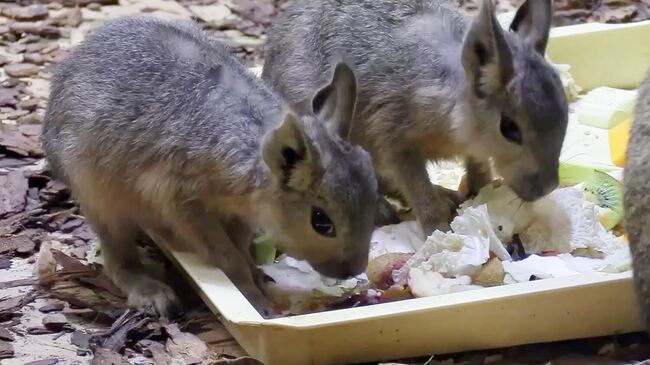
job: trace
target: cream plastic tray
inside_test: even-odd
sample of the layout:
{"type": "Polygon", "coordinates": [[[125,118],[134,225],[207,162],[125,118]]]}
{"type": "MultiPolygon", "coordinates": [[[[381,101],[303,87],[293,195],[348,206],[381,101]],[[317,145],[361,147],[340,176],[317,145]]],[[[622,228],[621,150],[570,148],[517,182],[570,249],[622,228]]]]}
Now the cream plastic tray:
{"type": "MultiPolygon", "coordinates": [[[[211,310],[222,317],[227,328],[249,354],[269,365],[345,364],[536,343],[637,331],[641,329],[630,274],[593,274],[537,281],[405,301],[269,320],[264,320],[222,272],[201,262],[196,255],[171,250],[171,243],[153,237],[189,277],[211,310]]],[[[650,63],[650,21],[629,25],[613,25],[594,24],[564,27],[553,30],[548,52],[554,62],[572,65],[572,73],[578,84],[587,90],[599,86],[631,88],[638,85],[650,63]]]]}

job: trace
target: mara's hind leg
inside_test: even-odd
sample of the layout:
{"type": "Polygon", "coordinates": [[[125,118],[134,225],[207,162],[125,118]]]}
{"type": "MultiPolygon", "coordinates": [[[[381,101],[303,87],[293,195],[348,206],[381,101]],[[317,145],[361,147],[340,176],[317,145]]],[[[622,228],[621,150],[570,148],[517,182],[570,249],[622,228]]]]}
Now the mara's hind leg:
{"type": "Polygon", "coordinates": [[[127,296],[128,305],[134,307],[150,310],[154,310],[162,316],[168,316],[176,314],[180,309],[178,300],[173,290],[166,284],[150,276],[143,265],[141,259],[136,242],[139,231],[138,226],[128,220],[108,220],[98,215],[88,214],[86,210],[88,220],[100,239],[102,250],[102,256],[104,260],[104,270],[107,275],[127,296]]]}

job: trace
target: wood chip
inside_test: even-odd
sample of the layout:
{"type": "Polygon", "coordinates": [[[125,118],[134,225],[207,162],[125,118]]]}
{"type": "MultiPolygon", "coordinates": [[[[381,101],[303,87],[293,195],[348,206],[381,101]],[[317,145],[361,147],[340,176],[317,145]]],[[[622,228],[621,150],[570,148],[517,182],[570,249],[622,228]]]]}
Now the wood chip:
{"type": "Polygon", "coordinates": [[[44,42],[37,42],[39,43],[35,43],[27,44],[25,47],[25,52],[30,53],[34,53],[41,52],[44,48],[48,46],[48,43],[44,42]]]}
{"type": "Polygon", "coordinates": [[[35,112],[22,116],[16,120],[20,124],[42,124],[43,120],[44,120],[43,116],[39,113],[38,112],[35,112]]]}
{"type": "Polygon", "coordinates": [[[54,279],[53,276],[55,274],[57,266],[57,262],[54,257],[52,251],[50,242],[46,242],[41,245],[39,252],[38,258],[34,267],[34,273],[40,283],[44,285],[48,285],[54,279]]]}
{"type": "Polygon", "coordinates": [[[142,348],[142,352],[145,356],[152,357],[154,364],[169,365],[171,361],[171,356],[167,353],[164,345],[158,342],[153,341],[149,340],[143,340],[138,343],[142,348]]]}
{"type": "MultiPolygon", "coordinates": [[[[69,282],[56,282],[48,292],[51,297],[68,303],[72,306],[77,308],[90,309],[95,313],[91,315],[95,317],[101,317],[97,320],[107,320],[113,324],[123,313],[126,304],[122,301],[114,301],[106,299],[104,295],[100,296],[96,291],[83,287],[70,287],[69,282]]],[[[63,311],[67,313],[69,311],[63,311]]]]}
{"type": "Polygon", "coordinates": [[[31,99],[22,100],[18,102],[18,106],[22,109],[30,111],[35,111],[38,107],[40,100],[36,98],[29,98],[31,99]]]}
{"type": "Polygon", "coordinates": [[[70,250],[70,253],[72,257],[82,260],[85,260],[86,258],[87,252],[87,248],[81,247],[70,250]]]}
{"type": "Polygon", "coordinates": [[[82,11],[78,8],[74,8],[69,10],[64,14],[56,19],[53,19],[51,23],[54,25],[64,26],[71,27],[78,27],[82,20],[82,11]]]}
{"type": "Polygon", "coordinates": [[[210,365],[264,365],[263,363],[258,360],[255,359],[250,357],[238,357],[240,358],[230,359],[221,359],[214,362],[210,363],[210,365]]]}
{"type": "Polygon", "coordinates": [[[60,302],[56,302],[58,303],[53,303],[43,306],[38,309],[41,313],[45,313],[58,312],[62,311],[65,307],[64,303],[60,302]]]}
{"type": "Polygon", "coordinates": [[[58,44],[54,43],[51,44],[45,47],[41,50],[41,54],[45,55],[50,53],[56,50],[58,50],[59,46],[58,44]]]}
{"type": "Polygon", "coordinates": [[[85,6],[90,4],[95,3],[102,5],[117,5],[119,4],[119,0],[63,0],[63,5],[71,7],[76,6],[85,6]]]}
{"type": "Polygon", "coordinates": [[[59,201],[65,200],[69,197],[69,193],[65,185],[58,181],[50,181],[45,188],[40,190],[39,194],[40,198],[48,202],[53,203],[59,201]]]}
{"type": "MultiPolygon", "coordinates": [[[[10,236],[0,238],[0,254],[11,253],[18,252],[23,254],[32,253],[35,249],[35,244],[33,240],[29,237],[23,234],[18,235],[10,236]]],[[[2,202],[0,194],[0,203],[2,202]]]]}
{"type": "Polygon", "coordinates": [[[52,254],[57,263],[66,271],[82,271],[90,269],[90,267],[80,262],[80,261],[69,256],[59,250],[51,249],[52,254]]]}
{"type": "Polygon", "coordinates": [[[19,309],[22,305],[21,305],[23,298],[22,296],[17,296],[11,298],[5,299],[0,301],[0,312],[3,312],[15,310],[19,309]]]}
{"type": "Polygon", "coordinates": [[[631,21],[637,14],[638,10],[635,5],[630,5],[628,6],[611,9],[604,14],[603,19],[606,23],[625,23],[631,21]]]}
{"type": "Polygon", "coordinates": [[[40,138],[40,125],[33,126],[27,125],[19,125],[21,126],[1,124],[0,127],[0,149],[3,148],[20,156],[27,157],[43,157],[44,153],[41,147],[40,138]]]}
{"type": "Polygon", "coordinates": [[[5,120],[3,119],[16,120],[29,114],[29,111],[23,110],[14,110],[16,111],[12,111],[5,113],[0,114],[0,119],[5,120]]]}
{"type": "Polygon", "coordinates": [[[10,259],[6,257],[0,257],[0,270],[3,270],[11,268],[11,259],[10,259]]]}
{"type": "Polygon", "coordinates": [[[79,239],[87,242],[94,239],[96,236],[89,226],[88,225],[84,225],[74,230],[71,234],[77,238],[79,239]]]}
{"type": "Polygon", "coordinates": [[[25,208],[26,202],[26,195],[28,188],[28,182],[27,180],[21,171],[15,170],[17,171],[12,171],[5,175],[0,175],[0,217],[3,217],[20,212],[25,208]]]}
{"type": "Polygon", "coordinates": [[[116,351],[122,348],[126,341],[127,336],[132,330],[145,327],[152,320],[146,314],[140,311],[130,309],[125,311],[123,315],[117,320],[113,324],[106,338],[102,342],[102,347],[116,351]]]}
{"type": "Polygon", "coordinates": [[[83,349],[87,349],[90,348],[90,341],[91,335],[87,333],[80,331],[76,331],[72,334],[71,339],[71,343],[76,346],[83,349]]]}
{"type": "Polygon", "coordinates": [[[83,225],[85,221],[83,219],[79,218],[73,218],[66,221],[62,226],[61,224],[60,230],[64,233],[69,233],[83,225]]]}
{"type": "Polygon", "coordinates": [[[42,321],[44,327],[50,330],[58,332],[62,330],[69,323],[65,315],[58,313],[50,313],[45,316],[42,321]]]}
{"type": "Polygon", "coordinates": [[[39,4],[38,5],[24,6],[19,6],[6,8],[2,11],[2,15],[16,20],[23,21],[41,20],[47,18],[49,14],[47,7],[39,4]]]}
{"type": "Polygon", "coordinates": [[[102,274],[96,277],[84,277],[80,278],[80,281],[90,284],[98,288],[105,290],[115,296],[119,298],[126,298],[126,295],[117,287],[113,283],[109,278],[102,274]]]}
{"type": "Polygon", "coordinates": [[[4,359],[11,358],[14,356],[14,352],[13,345],[9,343],[2,341],[0,341],[0,359],[4,359]]]}
{"type": "Polygon", "coordinates": [[[101,10],[101,4],[94,2],[89,4],[88,3],[87,8],[90,10],[97,11],[101,10]]]}
{"type": "Polygon", "coordinates": [[[199,5],[195,5],[189,6],[190,11],[197,17],[206,23],[210,26],[218,29],[227,26],[232,25],[236,18],[234,17],[230,8],[224,4],[216,4],[214,5],[209,5],[205,6],[199,5]]]}
{"type": "Polygon", "coordinates": [[[14,341],[14,337],[12,333],[4,327],[5,326],[0,325],[0,340],[7,341],[9,342],[14,341]]]}
{"type": "Polygon", "coordinates": [[[121,355],[115,351],[103,348],[99,348],[94,352],[94,356],[90,364],[93,365],[130,365],[128,361],[121,355]]]}
{"type": "Polygon", "coordinates": [[[55,331],[42,327],[31,327],[27,328],[27,333],[31,335],[44,335],[51,334],[59,332],[60,331],[55,331]]]}
{"type": "Polygon", "coordinates": [[[19,93],[16,89],[8,88],[0,88],[0,107],[11,106],[15,106],[18,102],[17,97],[19,93]]]}
{"type": "Polygon", "coordinates": [[[59,363],[59,360],[54,358],[50,359],[48,359],[35,361],[23,364],[26,365],[55,365],[59,363]]]}
{"type": "Polygon", "coordinates": [[[27,278],[23,279],[19,279],[5,282],[0,282],[0,290],[24,286],[29,286],[37,284],[37,281],[33,278],[27,278]]]}
{"type": "Polygon", "coordinates": [[[16,64],[12,64],[5,67],[5,72],[10,76],[19,78],[23,77],[27,77],[35,75],[40,71],[40,67],[29,63],[20,63],[16,64]]]}
{"type": "Polygon", "coordinates": [[[216,321],[207,325],[209,329],[197,333],[197,337],[201,340],[208,344],[213,343],[218,343],[234,339],[233,338],[232,335],[228,332],[222,324],[216,321]]]}
{"type": "Polygon", "coordinates": [[[36,65],[43,65],[45,62],[45,58],[39,53],[28,53],[23,56],[24,62],[25,62],[36,65]]]}
{"type": "Polygon", "coordinates": [[[166,343],[166,348],[169,354],[173,357],[182,357],[186,362],[189,360],[199,360],[199,362],[207,358],[208,350],[206,344],[193,334],[181,331],[176,324],[171,324],[163,327],[169,338],[166,343]]]}
{"type": "Polygon", "coordinates": [[[12,33],[21,34],[31,34],[44,36],[51,37],[59,37],[60,33],[59,29],[53,26],[46,25],[33,22],[16,22],[9,25],[9,28],[12,33]]]}

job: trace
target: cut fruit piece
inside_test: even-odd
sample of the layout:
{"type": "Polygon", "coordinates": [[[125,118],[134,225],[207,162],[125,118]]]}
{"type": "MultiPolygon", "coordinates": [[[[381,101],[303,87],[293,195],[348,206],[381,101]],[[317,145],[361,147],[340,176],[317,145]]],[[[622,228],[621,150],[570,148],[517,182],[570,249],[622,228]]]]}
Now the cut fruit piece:
{"type": "Polygon", "coordinates": [[[632,115],[633,110],[637,94],[635,90],[625,90],[606,87],[599,87],[589,92],[578,102],[576,110],[579,122],[584,125],[605,129],[609,129],[619,124],[632,115]]]}
{"type": "Polygon", "coordinates": [[[256,264],[259,265],[264,265],[273,263],[275,260],[277,252],[276,251],[276,246],[274,242],[272,242],[270,238],[266,236],[260,236],[254,240],[254,246],[253,248],[254,252],[253,256],[256,264]]]}
{"type": "Polygon", "coordinates": [[[631,120],[632,119],[628,118],[620,124],[609,130],[609,142],[610,156],[613,164],[619,167],[623,167],[625,162],[625,158],[628,140],[629,138],[629,133],[631,126],[631,120]]]}
{"type": "Polygon", "coordinates": [[[493,257],[483,266],[473,278],[473,283],[478,285],[485,286],[495,286],[503,284],[505,273],[503,266],[501,262],[497,257],[493,257]]]}
{"type": "Polygon", "coordinates": [[[610,230],[616,226],[621,220],[623,216],[623,207],[622,203],[623,193],[622,184],[617,180],[605,173],[600,171],[594,170],[592,176],[586,180],[583,188],[585,193],[585,198],[593,202],[603,209],[598,212],[599,219],[605,228],[605,229],[610,230]]]}
{"type": "Polygon", "coordinates": [[[614,168],[610,168],[602,167],[595,168],[590,166],[570,163],[568,162],[561,162],[559,166],[559,182],[560,186],[564,187],[571,186],[588,181],[592,176],[596,169],[605,173],[610,172],[614,170],[614,168]]]}
{"type": "Polygon", "coordinates": [[[464,174],[460,181],[460,182],[457,189],[459,192],[467,194],[468,193],[467,180],[467,174],[464,174]]]}
{"type": "Polygon", "coordinates": [[[412,253],[388,253],[383,255],[382,255],[369,262],[366,272],[369,281],[375,288],[382,289],[387,289],[393,285],[394,283],[392,275],[393,271],[401,268],[413,255],[412,253]]]}

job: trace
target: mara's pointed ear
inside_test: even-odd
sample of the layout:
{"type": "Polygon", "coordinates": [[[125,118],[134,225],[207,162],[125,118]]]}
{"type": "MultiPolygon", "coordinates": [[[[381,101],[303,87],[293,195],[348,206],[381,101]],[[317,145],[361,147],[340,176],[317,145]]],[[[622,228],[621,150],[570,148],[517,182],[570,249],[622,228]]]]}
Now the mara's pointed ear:
{"type": "Polygon", "coordinates": [[[357,84],[356,77],[352,68],[345,62],[338,62],[335,66],[331,80],[328,84],[316,92],[312,100],[312,111],[324,119],[329,129],[336,133],[344,139],[348,139],[354,117],[357,97],[357,84]]]}
{"type": "Polygon", "coordinates": [[[495,93],[504,88],[513,76],[513,64],[512,55],[504,36],[503,31],[494,14],[491,0],[483,0],[481,8],[478,15],[472,22],[463,42],[461,58],[469,83],[477,97],[483,98],[495,93]]]}
{"type": "Polygon", "coordinates": [[[283,188],[301,191],[309,191],[322,174],[321,160],[318,151],[304,131],[298,117],[292,113],[288,113],[279,127],[267,133],[263,141],[262,155],[274,178],[283,188]]]}
{"type": "Polygon", "coordinates": [[[552,4],[551,0],[526,0],[522,6],[518,9],[514,18],[510,26],[510,30],[518,34],[540,54],[544,55],[548,40],[552,21],[552,4]]]}

